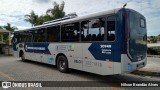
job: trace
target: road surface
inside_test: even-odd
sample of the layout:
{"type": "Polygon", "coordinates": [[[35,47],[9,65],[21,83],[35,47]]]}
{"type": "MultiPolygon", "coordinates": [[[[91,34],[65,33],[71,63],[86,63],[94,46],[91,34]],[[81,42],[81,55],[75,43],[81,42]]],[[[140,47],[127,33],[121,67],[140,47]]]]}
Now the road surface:
{"type": "MultiPolygon", "coordinates": [[[[110,81],[114,80],[125,81],[160,81],[160,78],[155,78],[140,76],[129,74],[119,75],[115,75],[103,76],[85,72],[76,70],[71,70],[71,72],[69,73],[62,73],[58,71],[56,67],[51,65],[39,63],[31,61],[23,62],[19,59],[21,58],[16,58],[12,56],[0,56],[0,81],[110,81]]],[[[50,87],[48,88],[44,88],[50,90],[53,89],[57,89],[61,90],[63,89],[72,90],[70,89],[79,90],[85,90],[83,89],[89,90],[93,90],[91,89],[98,90],[126,90],[126,88],[131,89],[144,90],[150,90],[150,89],[155,90],[158,88],[156,87],[139,88],[137,87],[130,88],[132,87],[127,87],[123,88],[119,87],[114,88],[114,87],[75,87],[50,87]]],[[[45,89],[43,88],[8,88],[8,90],[40,90],[45,89]]],[[[4,89],[2,88],[0,88],[0,90],[4,89]]]]}

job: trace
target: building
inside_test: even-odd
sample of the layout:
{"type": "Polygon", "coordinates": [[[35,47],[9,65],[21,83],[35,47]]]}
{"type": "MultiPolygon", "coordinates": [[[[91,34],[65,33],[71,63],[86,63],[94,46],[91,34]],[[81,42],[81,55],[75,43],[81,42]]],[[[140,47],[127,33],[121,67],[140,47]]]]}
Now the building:
{"type": "Polygon", "coordinates": [[[0,54],[7,54],[7,55],[11,54],[12,49],[11,48],[11,32],[3,29],[0,29],[0,54]],[[8,34],[8,37],[9,43],[4,42],[4,35],[7,34],[8,34]]]}

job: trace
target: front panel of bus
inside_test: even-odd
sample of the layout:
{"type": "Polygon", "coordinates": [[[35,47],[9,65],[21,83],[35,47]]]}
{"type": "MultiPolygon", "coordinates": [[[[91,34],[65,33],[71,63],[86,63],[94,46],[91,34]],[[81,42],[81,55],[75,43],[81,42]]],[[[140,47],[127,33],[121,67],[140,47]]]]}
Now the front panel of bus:
{"type": "Polygon", "coordinates": [[[19,56],[17,45],[19,44],[20,40],[20,35],[18,33],[14,32],[14,37],[12,38],[13,46],[13,53],[14,51],[13,55],[16,57],[20,57],[19,56]]]}
{"type": "Polygon", "coordinates": [[[122,68],[123,66],[123,71],[133,71],[140,68],[144,67],[146,65],[147,55],[146,57],[147,47],[147,37],[146,22],[145,17],[139,13],[133,10],[127,9],[126,9],[124,13],[125,23],[125,30],[126,38],[125,36],[126,42],[126,57],[125,55],[123,56],[121,61],[123,65],[122,68]]]}

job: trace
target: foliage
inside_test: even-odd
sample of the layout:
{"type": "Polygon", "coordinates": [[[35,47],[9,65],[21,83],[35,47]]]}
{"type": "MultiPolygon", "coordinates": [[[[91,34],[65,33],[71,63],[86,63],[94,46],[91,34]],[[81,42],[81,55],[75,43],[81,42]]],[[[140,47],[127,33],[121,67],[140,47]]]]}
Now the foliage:
{"type": "Polygon", "coordinates": [[[150,41],[153,43],[157,43],[157,40],[155,36],[150,36],[150,41]]]}
{"type": "Polygon", "coordinates": [[[52,19],[56,19],[61,18],[65,16],[65,12],[64,11],[63,12],[65,3],[63,1],[61,5],[60,5],[55,2],[54,1],[53,8],[49,9],[46,11],[46,15],[49,15],[52,19]]]}
{"type": "Polygon", "coordinates": [[[11,24],[10,23],[6,23],[8,24],[2,27],[11,32],[12,32],[17,29],[19,29],[15,26],[11,26],[11,24]]]}
{"type": "Polygon", "coordinates": [[[0,25],[0,29],[3,29],[2,25],[1,27],[0,25]]]}
{"type": "MultiPolygon", "coordinates": [[[[11,26],[11,24],[10,23],[6,23],[8,24],[0,28],[5,29],[9,31],[12,32],[17,29],[19,29],[15,26],[11,26]]],[[[4,34],[4,37],[3,38],[5,43],[8,44],[9,43],[9,39],[8,38],[9,34],[4,34]]]]}
{"type": "Polygon", "coordinates": [[[153,48],[148,48],[147,50],[147,54],[154,55],[160,55],[160,47],[151,47],[153,48]]]}
{"type": "Polygon", "coordinates": [[[31,23],[32,25],[33,26],[40,25],[47,21],[50,21],[56,19],[61,18],[65,16],[64,7],[65,3],[63,1],[60,5],[55,2],[53,4],[53,8],[51,8],[47,10],[45,15],[41,15],[41,16],[36,15],[34,11],[32,10],[30,14],[26,15],[25,14],[25,19],[23,19],[27,22],[31,23]]]}
{"type": "Polygon", "coordinates": [[[38,14],[37,16],[33,10],[32,10],[30,14],[25,15],[25,19],[23,19],[27,22],[31,23],[33,27],[35,24],[36,26],[36,24],[38,20],[38,14]]]}

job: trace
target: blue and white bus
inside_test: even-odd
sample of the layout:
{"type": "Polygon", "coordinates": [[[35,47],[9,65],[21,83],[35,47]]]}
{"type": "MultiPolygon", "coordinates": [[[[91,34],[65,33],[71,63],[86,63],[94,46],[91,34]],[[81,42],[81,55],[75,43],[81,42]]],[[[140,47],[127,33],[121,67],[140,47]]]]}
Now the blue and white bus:
{"type": "Polygon", "coordinates": [[[53,65],[56,65],[60,72],[67,72],[70,68],[83,71],[104,75],[121,74],[134,71],[145,66],[147,61],[147,54],[146,56],[147,48],[147,40],[146,21],[145,17],[141,14],[131,9],[123,8],[117,8],[119,9],[110,10],[90,15],[78,17],[66,18],[59,19],[47,22],[41,25],[33,27],[29,29],[16,31],[14,33],[13,41],[13,45],[14,55],[22,58],[23,61],[28,60],[32,60],[38,62],[45,63],[53,65]]]}

